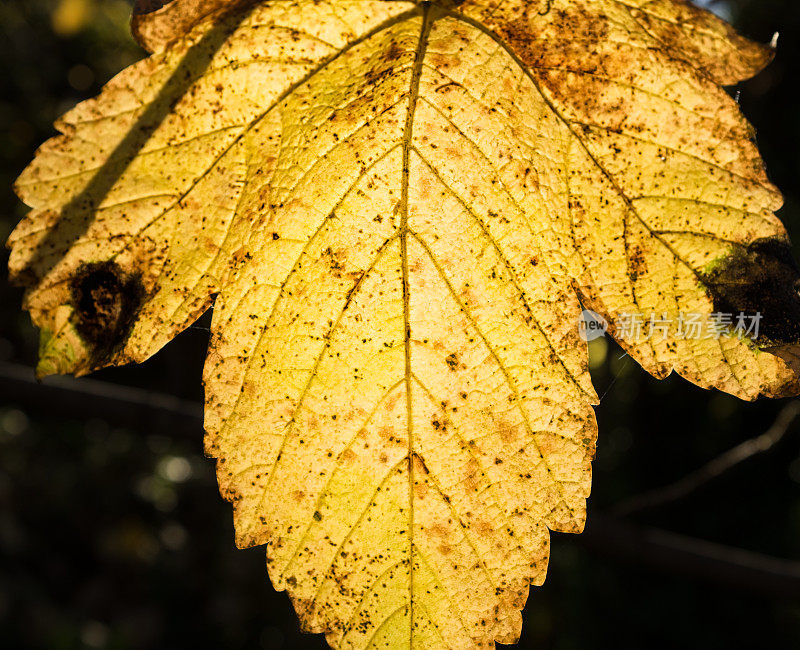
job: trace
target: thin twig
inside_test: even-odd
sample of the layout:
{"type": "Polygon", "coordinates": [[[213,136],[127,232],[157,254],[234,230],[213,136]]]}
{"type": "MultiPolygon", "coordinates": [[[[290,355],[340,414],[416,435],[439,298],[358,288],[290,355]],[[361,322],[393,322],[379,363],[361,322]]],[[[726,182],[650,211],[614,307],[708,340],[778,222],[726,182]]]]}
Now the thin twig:
{"type": "Polygon", "coordinates": [[[672,484],[645,492],[625,500],[611,509],[610,513],[617,517],[626,517],[632,514],[651,509],[675,502],[688,496],[706,484],[718,478],[739,464],[746,460],[771,449],[780,442],[789,430],[791,425],[800,414],[800,401],[792,401],[781,410],[773,423],[765,433],[744,442],[731,449],[714,459],[704,466],[672,484]]]}

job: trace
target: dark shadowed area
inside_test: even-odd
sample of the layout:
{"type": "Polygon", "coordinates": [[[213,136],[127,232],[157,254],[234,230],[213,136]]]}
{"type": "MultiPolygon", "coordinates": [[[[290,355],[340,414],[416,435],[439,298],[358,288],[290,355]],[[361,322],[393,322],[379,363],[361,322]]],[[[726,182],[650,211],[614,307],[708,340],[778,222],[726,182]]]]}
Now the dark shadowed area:
{"type": "MultiPolygon", "coordinates": [[[[212,462],[203,456],[201,369],[208,339],[208,315],[144,365],[98,372],[87,380],[32,382],[38,336],[20,306],[22,293],[7,283],[7,250],[0,255],[0,641],[1,647],[50,650],[169,648],[323,649],[322,638],[302,635],[286,595],[274,593],[267,579],[263,549],[236,550],[230,506],[219,497],[212,462]]],[[[520,648],[562,650],[640,650],[645,647],[723,649],[752,648],[795,649],[800,645],[800,411],[787,400],[745,403],[717,392],[703,391],[678,378],[654,381],[618,349],[602,340],[592,346],[592,371],[602,403],[597,409],[600,433],[587,531],[582,536],[554,535],[548,582],[531,593],[520,648]],[[689,477],[669,491],[648,492],[689,477]],[[766,432],[757,443],[724,453],[766,432]],[[691,474],[713,461],[701,476],[691,474]]],[[[144,55],[127,32],[131,3],[124,0],[27,0],[0,3],[0,234],[4,241],[25,210],[10,190],[13,181],[45,139],[53,135],[52,121],[76,103],[95,94],[112,75],[144,55]]],[[[780,31],[776,60],[756,78],[731,90],[755,127],[771,180],[783,190],[787,202],[780,215],[793,237],[795,258],[800,249],[800,4],[793,0],[733,0],[705,2],[732,19],[743,34],[765,43],[780,31]]],[[[75,292],[100,297],[110,279],[95,267],[75,292]]],[[[105,304],[96,317],[126,327],[124,305],[105,304]]]]}

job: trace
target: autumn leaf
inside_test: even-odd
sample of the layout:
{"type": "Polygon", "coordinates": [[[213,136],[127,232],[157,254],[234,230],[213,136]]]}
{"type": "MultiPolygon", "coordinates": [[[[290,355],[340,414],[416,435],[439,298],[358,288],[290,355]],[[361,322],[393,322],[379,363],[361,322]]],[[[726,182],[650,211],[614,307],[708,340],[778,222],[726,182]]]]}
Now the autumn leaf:
{"type": "Polygon", "coordinates": [[[627,352],[657,378],[675,371],[696,384],[749,399],[796,394],[800,306],[798,276],[784,229],[773,213],[782,205],[779,193],[768,181],[750,127],[722,87],[753,75],[771,60],[771,50],[743,39],[717,18],[680,0],[476,0],[428,2],[341,0],[250,2],[138,1],[133,32],[152,55],[111,80],[98,98],[82,103],[56,124],[62,134],[45,143],[15,188],[32,210],[11,236],[11,274],[28,288],[24,304],[42,333],[39,375],[88,372],[109,365],[144,361],[214,304],[212,338],[205,369],[207,453],[216,458],[221,491],[233,502],[238,545],[266,545],[271,582],[291,595],[305,630],[324,633],[334,648],[486,648],[518,639],[529,584],[542,584],[547,568],[549,531],[580,532],[584,524],[596,430],[586,348],[577,328],[583,306],[601,314],[627,352]],[[621,315],[698,316],[706,327],[721,313],[763,316],[760,336],[725,329],[715,337],[625,337],[621,315]]]}

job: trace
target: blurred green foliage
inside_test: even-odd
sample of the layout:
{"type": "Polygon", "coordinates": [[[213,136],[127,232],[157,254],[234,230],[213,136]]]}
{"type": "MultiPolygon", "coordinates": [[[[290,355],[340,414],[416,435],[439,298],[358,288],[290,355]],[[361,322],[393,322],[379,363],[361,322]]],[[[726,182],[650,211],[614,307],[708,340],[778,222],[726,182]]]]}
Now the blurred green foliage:
{"type": "MultiPolygon", "coordinates": [[[[199,647],[301,649],[326,647],[319,637],[302,636],[285,595],[273,593],[266,576],[263,549],[235,551],[230,508],[218,495],[212,462],[203,457],[200,425],[193,436],[179,437],[158,422],[107,422],[93,417],[90,400],[83,418],[65,418],[47,407],[24,408],[0,395],[0,646],[43,649],[103,648],[118,649],[199,647]]],[[[665,648],[800,648],[800,598],[770,598],[608,558],[587,550],[577,538],[554,534],[551,570],[545,586],[531,592],[521,647],[566,650],[665,648]]],[[[94,95],[111,76],[144,54],[127,34],[129,3],[121,0],[29,0],[0,3],[0,238],[5,238],[24,212],[10,186],[41,142],[55,133],[51,122],[79,100],[94,95]]],[[[593,376],[603,400],[598,410],[600,437],[589,516],[639,492],[674,481],[734,445],[766,430],[782,404],[778,402],[743,403],[719,393],[702,391],[673,376],[661,383],[647,376],[616,347],[599,345],[593,349],[593,376]]],[[[790,559],[800,559],[800,425],[795,425],[786,441],[768,455],[752,460],[686,500],[636,517],[636,521],[704,539],[790,559]]],[[[729,12],[743,33],[766,43],[776,30],[782,33],[776,60],[762,75],[736,88],[744,112],[755,125],[771,178],[785,192],[787,203],[781,214],[796,242],[800,242],[800,5],[792,0],[733,0],[710,3],[729,12]]],[[[207,318],[141,367],[102,371],[97,379],[143,387],[201,402],[201,366],[207,343],[207,318]]],[[[0,361],[34,364],[37,336],[20,307],[21,292],[0,281],[0,361]]]]}

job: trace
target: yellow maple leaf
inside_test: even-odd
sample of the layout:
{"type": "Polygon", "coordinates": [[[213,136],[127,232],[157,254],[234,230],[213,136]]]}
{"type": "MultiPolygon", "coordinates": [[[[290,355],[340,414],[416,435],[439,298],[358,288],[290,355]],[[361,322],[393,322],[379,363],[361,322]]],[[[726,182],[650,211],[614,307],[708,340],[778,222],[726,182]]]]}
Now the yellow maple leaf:
{"type": "Polygon", "coordinates": [[[16,184],[20,197],[34,209],[11,235],[11,272],[28,287],[25,303],[43,334],[38,373],[85,373],[103,366],[147,359],[214,303],[212,339],[205,370],[207,452],[216,458],[221,492],[233,502],[238,545],[265,544],[272,583],[291,594],[303,625],[339,648],[482,648],[517,640],[529,586],[545,580],[550,530],[579,532],[584,524],[596,430],[585,342],[578,336],[582,302],[603,317],[626,350],[656,377],[676,371],[699,386],[718,388],[743,398],[796,394],[800,304],[786,232],[773,213],[781,204],[735,102],[719,86],[751,76],[770,60],[770,50],[739,37],[724,22],[680,0],[479,0],[412,2],[371,0],[138,2],[133,31],[153,54],[112,80],[98,98],[80,104],[57,124],[63,134],[47,142],[16,184]],[[671,323],[693,314],[705,333],[723,313],[763,317],[761,336],[724,327],[714,336],[691,337],[673,329],[641,338],[624,335],[622,315],[644,315],[671,323]]]}

